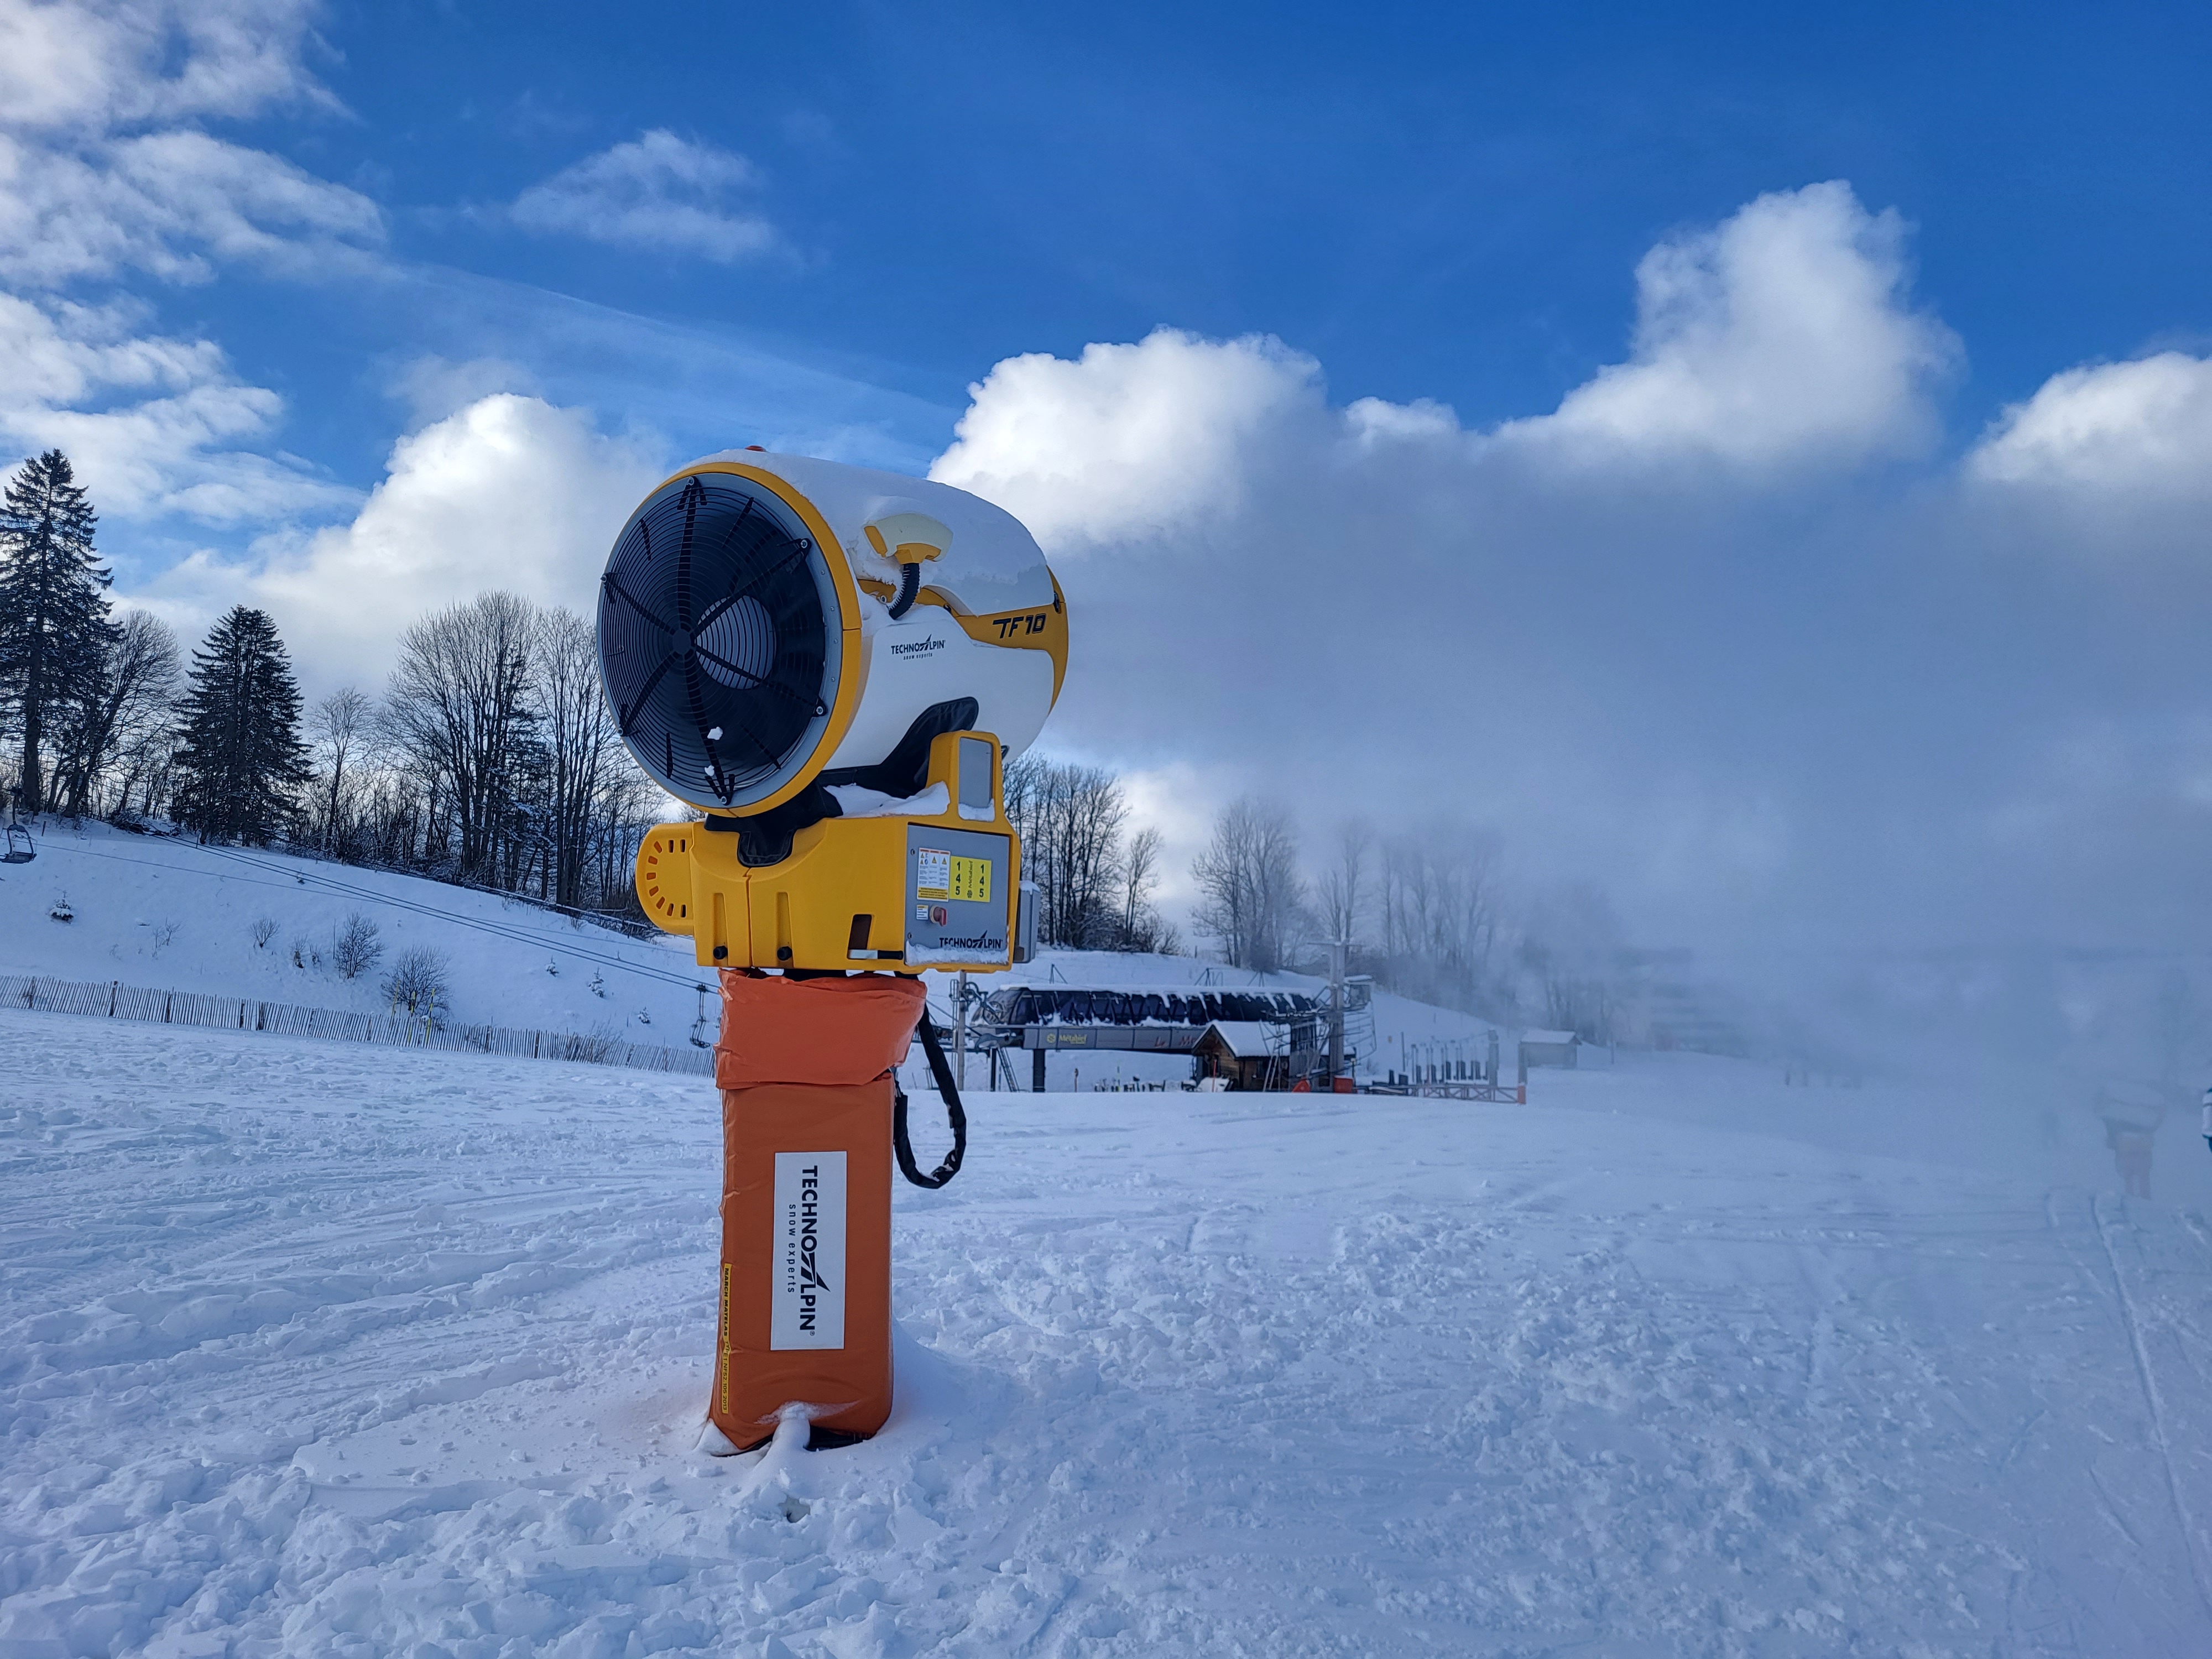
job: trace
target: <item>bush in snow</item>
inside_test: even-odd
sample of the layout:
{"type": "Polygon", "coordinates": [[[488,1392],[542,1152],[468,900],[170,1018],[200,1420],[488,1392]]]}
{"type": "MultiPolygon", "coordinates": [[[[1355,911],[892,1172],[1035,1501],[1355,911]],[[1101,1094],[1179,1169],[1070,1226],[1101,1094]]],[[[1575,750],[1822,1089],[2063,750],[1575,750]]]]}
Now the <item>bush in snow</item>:
{"type": "Polygon", "coordinates": [[[355,911],[334,933],[331,951],[332,964],[342,977],[351,980],[372,969],[383,954],[378,923],[355,911]]]}
{"type": "Polygon", "coordinates": [[[601,1023],[590,1032],[570,1036],[567,1045],[568,1058],[595,1063],[608,1063],[624,1045],[624,1037],[617,1028],[601,1023]]]}
{"type": "Polygon", "coordinates": [[[278,922],[273,918],[264,916],[253,922],[251,930],[252,938],[257,948],[265,948],[278,929],[278,922]]]}
{"type": "Polygon", "coordinates": [[[383,986],[395,1012],[433,1018],[448,1000],[447,959],[442,953],[426,946],[412,946],[402,954],[383,986]]]}

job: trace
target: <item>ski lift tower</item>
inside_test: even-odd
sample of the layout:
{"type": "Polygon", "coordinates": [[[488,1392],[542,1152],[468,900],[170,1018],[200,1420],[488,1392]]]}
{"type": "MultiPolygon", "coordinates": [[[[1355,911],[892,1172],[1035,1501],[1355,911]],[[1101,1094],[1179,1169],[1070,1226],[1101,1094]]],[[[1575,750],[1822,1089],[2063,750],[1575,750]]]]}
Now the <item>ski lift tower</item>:
{"type": "Polygon", "coordinates": [[[1344,1072],[1345,1056],[1346,975],[1350,942],[1347,938],[1328,942],[1329,972],[1328,1030],[1328,1066],[1329,1089],[1334,1090],[1344,1072]]]}

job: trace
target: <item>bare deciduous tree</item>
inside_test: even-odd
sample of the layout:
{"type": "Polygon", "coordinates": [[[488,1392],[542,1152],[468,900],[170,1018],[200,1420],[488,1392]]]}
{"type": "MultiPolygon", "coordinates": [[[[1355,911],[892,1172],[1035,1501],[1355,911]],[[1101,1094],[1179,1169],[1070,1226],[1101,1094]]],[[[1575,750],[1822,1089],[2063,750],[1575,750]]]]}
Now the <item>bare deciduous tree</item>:
{"type": "Polygon", "coordinates": [[[1121,858],[1121,877],[1122,890],[1120,930],[1121,948],[1135,951],[1152,951],[1159,948],[1164,933],[1150,898],[1158,881],[1162,836],[1158,827],[1147,826],[1131,837],[1121,858]]]}
{"type": "Polygon", "coordinates": [[[1073,948],[1119,947],[1125,893],[1122,834],[1128,810],[1120,780],[1104,769],[1052,762],[1030,753],[1006,768],[1007,811],[1024,842],[1024,878],[1037,882],[1041,893],[1040,935],[1046,942],[1073,948]]]}
{"type": "Polygon", "coordinates": [[[632,769],[600,683],[594,634],[585,620],[563,609],[546,613],[540,629],[533,675],[533,690],[545,756],[546,810],[552,896],[560,904],[580,905],[599,826],[608,818],[611,791],[619,792],[632,769]]]}
{"type": "Polygon", "coordinates": [[[447,957],[431,947],[418,945],[404,951],[383,984],[393,1011],[438,1023],[438,1013],[450,1000],[447,957]]]}
{"type": "Polygon", "coordinates": [[[459,876],[486,881],[496,875],[502,825],[509,819],[512,787],[527,762],[533,721],[528,699],[540,625],[538,608],[511,592],[489,592],[426,617],[405,630],[385,703],[386,727],[434,801],[441,794],[451,813],[459,845],[452,850],[459,876]]]}
{"type": "Polygon", "coordinates": [[[1394,989],[1462,1008],[1510,1000],[1510,992],[1498,984],[1493,965],[1502,925],[1498,842],[1490,832],[1439,823],[1422,830],[1391,836],[1382,845],[1379,898],[1384,971],[1394,989]]]}
{"type": "Polygon", "coordinates": [[[332,933],[331,963],[342,977],[351,980],[372,969],[383,953],[380,924],[359,912],[352,912],[332,933]]]}
{"type": "MultiPolygon", "coordinates": [[[[317,839],[325,852],[343,857],[350,846],[351,819],[349,770],[374,728],[375,711],[372,699],[350,684],[329,694],[314,705],[309,714],[308,733],[319,761],[320,775],[317,780],[320,823],[317,827],[317,839]]],[[[359,778],[350,780],[357,789],[359,778]]]]}
{"type": "Polygon", "coordinates": [[[1365,821],[1354,819],[1340,827],[1334,849],[1334,860],[1317,884],[1317,900],[1322,925],[1329,940],[1346,942],[1356,950],[1364,943],[1362,933],[1369,898],[1367,875],[1375,831],[1365,821]]]}
{"type": "Polygon", "coordinates": [[[1219,939],[1230,965],[1270,972],[1281,967],[1299,932],[1305,895],[1297,868],[1297,837],[1288,811],[1281,805],[1246,796],[1229,805],[1217,817],[1209,847],[1193,865],[1193,875],[1206,898],[1197,918],[1200,927],[1219,939]]]}
{"type": "Polygon", "coordinates": [[[121,762],[123,775],[115,805],[126,805],[143,749],[169,725],[183,656],[173,629],[149,611],[126,611],[102,650],[87,695],[73,708],[58,738],[54,792],[64,812],[78,817],[100,810],[106,777],[121,762]]]}

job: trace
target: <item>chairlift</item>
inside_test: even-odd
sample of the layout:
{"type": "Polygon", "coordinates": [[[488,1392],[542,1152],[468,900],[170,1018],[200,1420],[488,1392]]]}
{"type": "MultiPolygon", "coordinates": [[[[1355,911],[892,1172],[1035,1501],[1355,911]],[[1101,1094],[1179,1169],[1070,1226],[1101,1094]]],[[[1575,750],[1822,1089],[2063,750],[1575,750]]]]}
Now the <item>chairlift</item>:
{"type": "Polygon", "coordinates": [[[11,824],[7,828],[5,853],[0,854],[0,862],[13,865],[27,864],[35,859],[36,852],[29,830],[21,824],[11,824]]]}

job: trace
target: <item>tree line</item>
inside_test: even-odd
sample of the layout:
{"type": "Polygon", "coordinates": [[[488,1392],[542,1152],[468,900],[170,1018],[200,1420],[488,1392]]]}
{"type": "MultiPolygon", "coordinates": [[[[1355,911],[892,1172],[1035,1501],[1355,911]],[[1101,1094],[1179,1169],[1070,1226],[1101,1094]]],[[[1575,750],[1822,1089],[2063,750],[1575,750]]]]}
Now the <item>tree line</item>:
{"type": "MultiPolygon", "coordinates": [[[[1479,827],[1443,820],[1385,831],[1362,819],[1345,823],[1322,848],[1310,850],[1286,805],[1248,796],[1222,808],[1189,872],[1198,898],[1191,922],[1200,943],[1230,966],[1257,971],[1325,971],[1329,942],[1346,943],[1349,969],[1409,997],[1496,1018],[1574,1030],[1595,1042],[1610,1039],[1616,1023],[1620,928],[1603,896],[1588,886],[1528,893],[1509,883],[1499,837],[1479,827]]],[[[1041,942],[1062,948],[1173,952],[1185,948],[1177,930],[1162,919],[1154,896],[1163,874],[1161,835],[1152,827],[1133,830],[1127,787],[1110,769],[1055,761],[1031,750],[1006,768],[1007,814],[1023,839],[1024,878],[1039,884],[1041,942]]]]}
{"type": "Polygon", "coordinates": [[[592,629],[575,613],[496,592],[428,614],[402,634],[397,665],[380,696],[348,685],[306,708],[276,623],[264,612],[240,604],[219,618],[187,660],[172,629],[147,611],[115,612],[95,547],[96,514],[64,453],[52,450],[24,464],[0,498],[0,722],[20,811],[168,822],[207,841],[264,846],[280,841],[344,861],[382,865],[586,908],[629,908],[635,847],[663,803],[622,744],[600,689],[592,629]]]}
{"type": "Polygon", "coordinates": [[[1191,872],[1200,896],[1194,923],[1230,965],[1262,971],[1325,969],[1329,943],[1345,944],[1350,969],[1410,998],[1507,1020],[1531,1020],[1604,1042],[1614,1035],[1620,931],[1604,895],[1586,885],[1534,894],[1517,893],[1506,883],[1501,843],[1493,832],[1448,820],[1385,832],[1358,818],[1342,824],[1316,864],[1308,864],[1295,818],[1283,805],[1247,796],[1222,809],[1191,872]]]}
{"type": "Polygon", "coordinates": [[[1163,921],[1152,898],[1161,876],[1161,834],[1149,826],[1129,835],[1130,805],[1124,783],[1109,769],[1057,762],[1031,750],[1007,763],[1003,775],[1006,815],[1021,838],[1024,880],[1036,882],[1039,890],[1038,933],[1041,943],[1068,949],[1177,952],[1182,945],[1176,928],[1163,921]]]}

